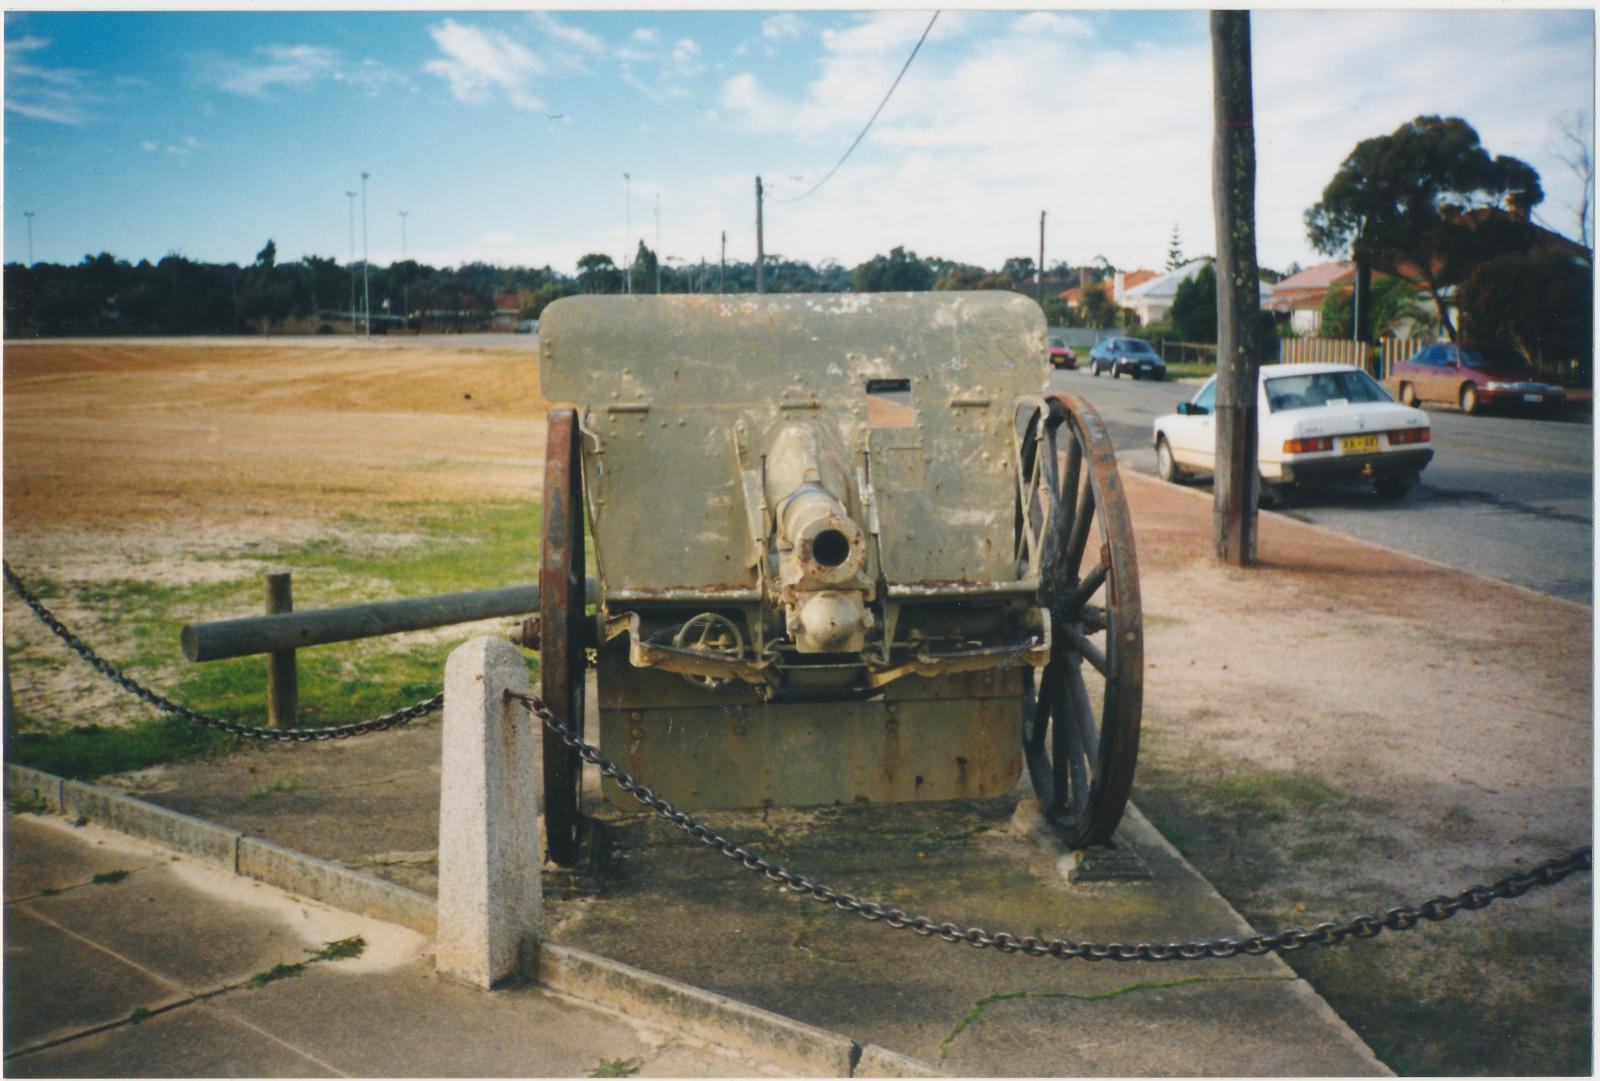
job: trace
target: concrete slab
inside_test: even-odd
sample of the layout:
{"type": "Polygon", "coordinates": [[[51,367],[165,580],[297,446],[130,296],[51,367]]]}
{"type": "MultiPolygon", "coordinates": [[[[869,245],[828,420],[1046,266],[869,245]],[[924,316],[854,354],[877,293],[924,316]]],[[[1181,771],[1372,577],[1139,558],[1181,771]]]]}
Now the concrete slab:
{"type": "MultiPolygon", "coordinates": [[[[583,1076],[609,1060],[649,1059],[666,1041],[666,1036],[525,984],[487,993],[439,976],[423,961],[397,971],[353,979],[333,966],[319,966],[300,978],[282,981],[248,994],[231,995],[215,1003],[217,1008],[266,1032],[277,1034],[344,1072],[364,1076],[583,1076]]],[[[718,1075],[741,1074],[747,1069],[732,1058],[717,1055],[713,1060],[718,1075]]]]}
{"type": "MultiPolygon", "coordinates": [[[[1275,957],[1182,964],[1094,963],[1008,956],[895,931],[777,888],[666,826],[635,816],[610,821],[620,851],[599,897],[551,907],[555,939],[918,1059],[957,1075],[1265,1073],[1362,1075],[1386,1073],[1363,1044],[1275,957]],[[1229,1028],[1272,1034],[1256,1040],[1230,1037],[1229,1028]]],[[[1013,833],[1010,803],[997,801],[704,816],[721,832],[794,869],[844,889],[964,926],[1099,941],[1174,940],[1250,933],[1234,911],[1135,813],[1118,836],[1150,869],[1150,881],[1068,886],[1055,871],[1056,854],[1013,833]]]]}
{"type": "Polygon", "coordinates": [[[96,874],[121,870],[135,870],[169,861],[168,855],[149,855],[140,862],[131,861],[125,850],[83,844],[81,839],[63,835],[61,818],[57,816],[7,815],[5,821],[6,857],[4,861],[4,899],[7,904],[46,893],[80,887],[90,883],[96,874]],[[25,834],[27,843],[18,843],[18,837],[25,834]]]}
{"type": "Polygon", "coordinates": [[[13,905],[6,908],[4,934],[4,1046],[6,1054],[127,1017],[137,1008],[153,1009],[185,998],[184,992],[29,912],[25,907],[13,905]]]}
{"type": "Polygon", "coordinates": [[[338,1076],[328,1066],[205,1006],[191,1005],[35,1053],[6,1061],[5,1072],[7,1077],[263,1077],[338,1076]]]}

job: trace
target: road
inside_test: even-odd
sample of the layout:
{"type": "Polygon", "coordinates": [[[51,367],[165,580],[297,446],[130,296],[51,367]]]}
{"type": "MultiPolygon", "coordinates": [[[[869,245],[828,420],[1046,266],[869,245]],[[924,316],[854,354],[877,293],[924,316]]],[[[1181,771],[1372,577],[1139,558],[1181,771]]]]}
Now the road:
{"type": "MultiPolygon", "coordinates": [[[[1593,428],[1587,416],[1561,421],[1494,415],[1467,417],[1446,406],[1429,407],[1435,456],[1419,484],[1399,503],[1378,502],[1364,489],[1352,487],[1290,494],[1278,512],[1464,570],[1517,584],[1591,606],[1593,599],[1593,428]]],[[[1053,388],[1082,395],[1100,411],[1122,457],[1141,472],[1154,473],[1151,422],[1197,391],[1196,383],[1116,381],[1079,370],[1052,372],[1053,388]]]]}

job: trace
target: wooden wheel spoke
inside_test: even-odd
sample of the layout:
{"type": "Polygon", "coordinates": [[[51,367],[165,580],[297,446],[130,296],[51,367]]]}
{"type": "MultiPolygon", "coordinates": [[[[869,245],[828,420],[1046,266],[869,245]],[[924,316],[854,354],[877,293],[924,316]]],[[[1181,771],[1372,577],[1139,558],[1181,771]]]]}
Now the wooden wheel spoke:
{"type": "Polygon", "coordinates": [[[1074,575],[1081,562],[1083,553],[1086,546],[1095,509],[1095,500],[1093,484],[1086,484],[1080,489],[1074,513],[1072,533],[1065,552],[1066,565],[1074,575]]]}
{"type": "Polygon", "coordinates": [[[1074,708],[1073,712],[1088,759],[1091,763],[1097,760],[1099,752],[1099,728],[1081,669],[1076,665],[1067,665],[1067,679],[1074,708]]]}
{"type": "Polygon", "coordinates": [[[1055,811],[1070,811],[1074,817],[1083,809],[1089,789],[1088,759],[1076,719],[1068,675],[1066,679],[1056,680],[1051,699],[1051,728],[1052,762],[1055,786],[1055,811]]]}
{"type": "Polygon", "coordinates": [[[1107,675],[1108,662],[1105,653],[1082,633],[1071,626],[1057,627],[1057,632],[1075,652],[1085,660],[1103,676],[1107,675]]]}
{"type": "Polygon", "coordinates": [[[1100,563],[1090,570],[1061,602],[1060,609],[1065,615],[1077,612],[1106,582],[1110,569],[1107,565],[1100,563]]]}

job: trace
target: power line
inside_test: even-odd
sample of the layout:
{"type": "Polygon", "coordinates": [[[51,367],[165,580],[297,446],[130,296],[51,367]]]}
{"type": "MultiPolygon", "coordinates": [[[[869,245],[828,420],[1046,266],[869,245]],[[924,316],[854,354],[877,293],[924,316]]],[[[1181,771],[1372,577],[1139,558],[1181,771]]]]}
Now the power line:
{"type": "Polygon", "coordinates": [[[864,127],[837,163],[813,187],[802,194],[791,199],[775,199],[780,203],[795,203],[814,193],[834,175],[860,143],[889,101],[931,30],[940,13],[936,10],[885,96],[864,127]]]}

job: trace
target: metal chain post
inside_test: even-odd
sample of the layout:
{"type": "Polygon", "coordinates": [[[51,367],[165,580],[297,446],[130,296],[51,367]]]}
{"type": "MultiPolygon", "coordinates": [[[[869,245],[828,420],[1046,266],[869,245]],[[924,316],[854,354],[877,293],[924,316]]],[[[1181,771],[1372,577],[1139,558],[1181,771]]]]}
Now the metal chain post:
{"type": "Polygon", "coordinates": [[[26,586],[6,561],[3,565],[4,579],[17,595],[51,631],[84,660],[109,680],[162,712],[179,717],[205,728],[268,742],[316,742],[346,738],[396,727],[440,709],[443,703],[443,692],[408,707],[362,722],[316,728],[277,729],[239,724],[196,711],[164,697],[139,683],[102,658],[50,612],[26,586]]]}
{"type": "Polygon", "coordinates": [[[1198,941],[1138,944],[1078,942],[961,927],[843,892],[774,864],[713,831],[628,775],[554,716],[539,696],[507,691],[508,698],[520,702],[582,757],[643,805],[709,847],[794,892],[896,929],[911,929],[919,935],[1034,957],[1124,961],[1181,961],[1287,952],[1309,945],[1333,946],[1349,938],[1373,938],[1384,930],[1411,930],[1421,920],[1440,922],[1461,910],[1481,909],[1499,898],[1516,898],[1536,886],[1551,885],[1592,866],[1591,848],[1587,845],[1567,855],[1505,877],[1492,886],[1474,885],[1454,895],[1433,897],[1416,906],[1397,906],[1380,915],[1364,914],[1342,922],[1325,921],[1308,928],[1292,927],[1271,935],[1258,934],[1244,939],[1222,936],[1198,941]]]}

